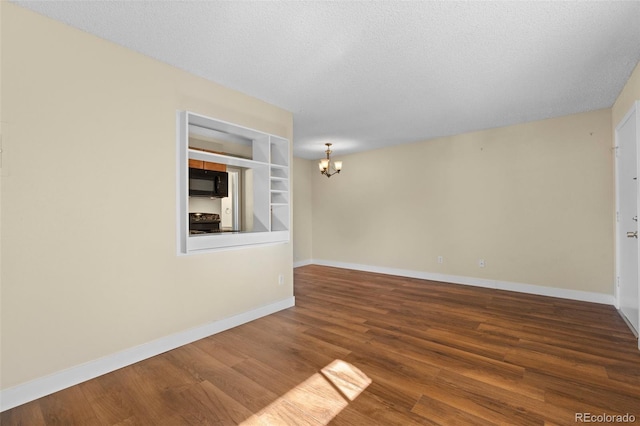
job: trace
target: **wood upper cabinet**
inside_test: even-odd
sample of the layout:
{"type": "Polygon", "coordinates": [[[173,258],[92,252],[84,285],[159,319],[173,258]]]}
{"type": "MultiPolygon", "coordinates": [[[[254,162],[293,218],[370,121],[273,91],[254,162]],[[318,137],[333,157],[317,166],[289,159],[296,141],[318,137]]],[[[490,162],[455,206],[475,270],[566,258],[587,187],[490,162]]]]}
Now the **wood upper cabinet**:
{"type": "Polygon", "coordinates": [[[226,165],[222,164],[193,159],[189,159],[189,168],[203,169],[207,170],[218,171],[226,172],[226,165]]]}
{"type": "Polygon", "coordinates": [[[188,167],[191,168],[202,169],[204,168],[203,163],[204,163],[202,160],[190,159],[188,161],[188,167]]]}
{"type": "Polygon", "coordinates": [[[226,172],[226,165],[224,164],[215,163],[204,161],[203,164],[205,170],[219,171],[226,172]]]}

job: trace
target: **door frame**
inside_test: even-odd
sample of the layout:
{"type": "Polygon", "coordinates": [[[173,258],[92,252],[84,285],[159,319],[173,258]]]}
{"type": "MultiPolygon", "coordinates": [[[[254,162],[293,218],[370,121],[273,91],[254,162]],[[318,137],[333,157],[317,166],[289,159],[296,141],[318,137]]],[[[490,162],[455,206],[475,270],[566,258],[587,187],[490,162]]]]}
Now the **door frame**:
{"type": "MultiPolygon", "coordinates": [[[[620,160],[618,155],[619,139],[619,133],[620,129],[629,119],[636,119],[636,170],[640,173],[640,100],[634,102],[630,109],[620,122],[616,125],[614,139],[615,137],[614,146],[615,198],[615,264],[615,304],[616,309],[620,310],[620,291],[619,284],[621,269],[621,262],[620,258],[622,237],[622,228],[619,220],[620,204],[619,189],[620,185],[619,178],[619,174],[620,160]]],[[[637,211],[640,211],[640,186],[639,184],[636,199],[637,211]]],[[[634,330],[629,324],[629,328],[635,333],[640,333],[640,330],[634,330]]],[[[640,237],[637,242],[640,253],[640,237]]],[[[640,295],[640,281],[640,279],[637,287],[640,295]]],[[[640,309],[638,317],[638,324],[640,324],[640,309]]],[[[640,263],[639,261],[638,272],[640,278],[640,263]]],[[[640,338],[638,341],[638,347],[640,350],[640,338]]],[[[627,322],[625,315],[620,314],[627,322]]]]}

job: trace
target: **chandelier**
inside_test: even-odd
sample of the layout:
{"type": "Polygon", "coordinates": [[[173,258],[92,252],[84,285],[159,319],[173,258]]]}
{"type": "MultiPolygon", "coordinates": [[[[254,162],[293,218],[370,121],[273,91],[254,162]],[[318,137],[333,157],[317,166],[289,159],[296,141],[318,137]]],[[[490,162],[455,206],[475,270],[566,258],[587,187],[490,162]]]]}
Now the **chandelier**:
{"type": "Polygon", "coordinates": [[[340,173],[342,166],[342,161],[336,161],[332,162],[330,156],[332,152],[331,149],[332,143],[324,143],[327,147],[326,151],[326,159],[320,160],[319,164],[319,168],[321,173],[329,178],[335,174],[340,173]],[[333,172],[330,170],[333,169],[333,172]]]}

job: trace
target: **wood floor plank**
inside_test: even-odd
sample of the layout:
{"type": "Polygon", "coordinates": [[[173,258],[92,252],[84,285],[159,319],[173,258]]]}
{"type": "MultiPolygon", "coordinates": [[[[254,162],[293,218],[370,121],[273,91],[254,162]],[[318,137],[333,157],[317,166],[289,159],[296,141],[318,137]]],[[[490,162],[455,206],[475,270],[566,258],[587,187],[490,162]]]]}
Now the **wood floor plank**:
{"type": "Polygon", "coordinates": [[[249,378],[255,382],[262,385],[278,395],[283,395],[300,384],[304,380],[309,376],[307,375],[289,374],[285,374],[272,366],[256,359],[247,359],[241,363],[234,365],[232,369],[249,378]]]}
{"type": "Polygon", "coordinates": [[[503,401],[490,396],[483,392],[479,392],[475,389],[457,385],[448,381],[438,380],[425,390],[425,396],[453,407],[471,415],[482,419],[493,424],[541,425],[544,424],[544,420],[539,416],[527,412],[510,406],[503,401]]]}
{"type": "Polygon", "coordinates": [[[43,426],[47,424],[43,415],[40,404],[27,403],[4,412],[0,414],[0,425],[31,426],[43,426]]]}
{"type": "MultiPolygon", "coordinates": [[[[144,376],[138,368],[141,363],[123,368],[109,374],[113,380],[119,382],[119,385],[122,389],[124,400],[128,402],[130,408],[133,414],[134,424],[148,425],[161,424],[168,424],[174,414],[167,407],[166,394],[155,384],[153,376],[144,376]]],[[[120,422],[126,422],[125,418],[120,422]]],[[[147,360],[141,362],[146,363],[147,360]]]]}
{"type": "Polygon", "coordinates": [[[640,388],[619,388],[607,383],[603,388],[602,382],[591,382],[585,383],[584,379],[576,377],[570,379],[554,376],[553,373],[530,371],[526,371],[524,382],[545,390],[545,401],[563,407],[568,407],[582,411],[588,411],[589,407],[596,407],[607,412],[634,412],[639,410],[640,388]]]}
{"type": "Polygon", "coordinates": [[[425,337],[434,342],[449,345],[455,348],[485,357],[497,360],[502,360],[510,348],[518,344],[519,340],[512,339],[496,338],[474,330],[458,330],[454,332],[447,330],[434,327],[430,327],[425,333],[425,337]]]}
{"type": "Polygon", "coordinates": [[[238,337],[251,342],[253,349],[252,356],[265,362],[277,369],[283,374],[301,374],[306,377],[311,374],[316,372],[325,365],[337,357],[346,355],[349,351],[300,332],[295,340],[282,341],[280,336],[270,336],[254,324],[246,324],[238,337]],[[324,350],[316,350],[320,347],[324,350]]]}
{"type": "Polygon", "coordinates": [[[228,366],[232,366],[238,363],[245,361],[248,357],[232,345],[227,344],[214,339],[202,339],[195,342],[192,345],[207,353],[215,354],[215,359],[228,366]]]}
{"type": "Polygon", "coordinates": [[[187,424],[191,425],[228,424],[239,424],[249,418],[253,415],[252,411],[248,409],[215,386],[206,380],[176,391],[170,391],[169,398],[169,404],[173,412],[182,420],[187,424]]]}
{"type": "Polygon", "coordinates": [[[612,306],[497,290],[311,265],[294,269],[296,306],[179,348],[18,407],[0,414],[1,425],[154,425],[235,425],[239,424],[332,425],[567,425],[575,424],[575,412],[640,415],[640,355],[636,339],[612,306]]]}
{"type": "Polygon", "coordinates": [[[379,350],[393,353],[431,365],[435,367],[452,369],[472,375],[477,372],[497,377],[512,378],[521,378],[524,372],[524,368],[513,363],[508,363],[461,350],[452,346],[420,339],[412,336],[404,335],[386,336],[379,333],[370,345],[379,350]]]}
{"type": "Polygon", "coordinates": [[[257,426],[280,425],[320,426],[328,423],[320,421],[294,405],[290,401],[284,400],[277,400],[269,409],[263,412],[262,411],[254,415],[240,425],[244,426],[257,426]]]}
{"type": "Polygon", "coordinates": [[[79,387],[92,407],[97,417],[101,424],[117,424],[134,418],[134,413],[132,408],[129,404],[126,395],[119,382],[115,380],[113,375],[106,375],[108,376],[90,380],[79,385],[79,387]]]}
{"type": "Polygon", "coordinates": [[[607,377],[607,373],[604,366],[570,359],[566,359],[556,355],[548,353],[543,350],[532,350],[524,348],[513,348],[505,357],[505,361],[521,367],[525,370],[530,371],[539,371],[550,372],[553,376],[571,379],[578,377],[589,381],[593,380],[606,381],[607,377]]]}
{"type": "MultiPolygon", "coordinates": [[[[523,392],[516,391],[512,388],[503,387],[498,383],[491,383],[465,376],[449,370],[443,370],[437,378],[439,382],[451,386],[462,389],[475,395],[479,395],[491,401],[498,401],[501,405],[500,413],[508,413],[508,418],[515,418],[522,415],[528,418],[545,423],[550,419],[574,420],[573,416],[574,412],[568,410],[561,406],[555,406],[548,403],[547,396],[547,392],[540,392],[527,394],[523,392]]],[[[523,387],[522,380],[517,386],[523,387]]]]}
{"type": "Polygon", "coordinates": [[[430,420],[439,425],[445,426],[457,424],[461,424],[471,426],[485,426],[492,423],[465,411],[438,400],[422,395],[412,410],[412,412],[430,420]]]}
{"type": "MultiPolygon", "coordinates": [[[[234,370],[230,367],[217,360],[212,356],[191,345],[187,345],[167,354],[174,360],[174,364],[196,379],[191,383],[196,383],[205,380],[226,394],[231,398],[252,412],[257,412],[262,407],[277,399],[278,395],[234,370]]],[[[173,387],[179,390],[181,386],[173,387]]]]}
{"type": "Polygon", "coordinates": [[[46,424],[56,424],[85,425],[90,426],[99,425],[100,423],[91,405],[85,396],[80,387],[74,386],[45,397],[40,402],[40,408],[46,424]]]}
{"type": "Polygon", "coordinates": [[[614,345],[618,346],[619,339],[603,339],[592,336],[569,337],[555,330],[534,329],[533,327],[524,327],[520,325],[506,324],[495,324],[495,322],[491,324],[487,323],[482,324],[477,330],[488,336],[509,339],[534,341],[551,345],[560,348],[574,349],[584,353],[596,355],[613,360],[621,360],[625,364],[637,362],[640,357],[640,351],[633,347],[633,341],[619,346],[619,350],[612,350],[611,346],[614,345]]]}
{"type": "Polygon", "coordinates": [[[338,325],[344,328],[348,328],[354,331],[363,333],[367,331],[367,327],[363,323],[367,321],[367,317],[358,317],[349,313],[338,311],[332,306],[327,306],[316,305],[298,309],[279,312],[278,315],[286,316],[292,321],[296,321],[308,326],[318,327],[319,324],[326,323],[326,325],[338,325]]]}
{"type": "Polygon", "coordinates": [[[424,425],[433,424],[431,421],[412,412],[405,407],[409,404],[409,400],[402,401],[398,399],[402,397],[400,390],[394,389],[389,389],[377,382],[374,387],[360,395],[357,399],[350,404],[340,413],[339,413],[331,424],[350,424],[343,420],[353,409],[362,415],[367,421],[359,425],[384,425],[395,426],[424,425]]]}

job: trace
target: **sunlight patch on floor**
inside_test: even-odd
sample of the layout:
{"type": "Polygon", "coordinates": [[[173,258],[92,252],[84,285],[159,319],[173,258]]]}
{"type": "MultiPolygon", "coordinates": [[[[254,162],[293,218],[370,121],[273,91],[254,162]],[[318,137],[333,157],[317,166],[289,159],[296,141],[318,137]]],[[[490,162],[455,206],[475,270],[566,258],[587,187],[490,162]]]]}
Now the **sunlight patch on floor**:
{"type": "Polygon", "coordinates": [[[243,426],[256,425],[326,425],[365,389],[372,381],[360,370],[347,362],[340,360],[335,360],[313,375],[265,408],[242,423],[243,426]]]}

